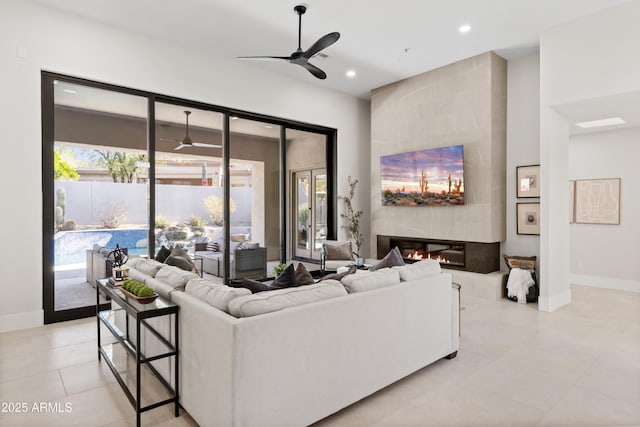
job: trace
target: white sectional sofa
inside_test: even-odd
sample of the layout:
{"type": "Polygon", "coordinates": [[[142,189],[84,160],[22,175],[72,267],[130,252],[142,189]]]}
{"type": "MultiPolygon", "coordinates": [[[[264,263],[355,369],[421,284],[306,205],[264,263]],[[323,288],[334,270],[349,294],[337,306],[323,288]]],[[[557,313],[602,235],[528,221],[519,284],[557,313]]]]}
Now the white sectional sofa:
{"type": "MultiPolygon", "coordinates": [[[[246,289],[225,286],[150,260],[135,260],[130,266],[130,276],[143,281],[180,306],[180,399],[182,405],[201,426],[304,426],[319,420],[442,358],[455,356],[459,345],[459,293],[452,286],[451,276],[428,264],[420,263],[372,272],[362,272],[343,278],[341,282],[330,280],[317,284],[252,294],[246,289]]],[[[171,365],[157,367],[171,379],[171,365]]],[[[170,325],[163,327],[170,338],[170,325]]]]}

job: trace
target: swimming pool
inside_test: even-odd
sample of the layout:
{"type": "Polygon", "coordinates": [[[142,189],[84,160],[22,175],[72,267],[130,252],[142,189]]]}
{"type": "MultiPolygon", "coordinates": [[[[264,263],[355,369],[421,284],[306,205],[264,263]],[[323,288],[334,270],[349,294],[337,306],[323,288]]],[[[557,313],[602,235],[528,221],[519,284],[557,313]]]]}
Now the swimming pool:
{"type": "Polygon", "coordinates": [[[138,254],[148,254],[148,248],[147,243],[148,229],[113,229],[72,231],[60,232],[56,234],[54,242],[54,263],[55,267],[73,264],[84,264],[86,261],[86,250],[93,249],[94,245],[111,248],[115,248],[116,244],[123,248],[128,248],[129,255],[138,254]]]}

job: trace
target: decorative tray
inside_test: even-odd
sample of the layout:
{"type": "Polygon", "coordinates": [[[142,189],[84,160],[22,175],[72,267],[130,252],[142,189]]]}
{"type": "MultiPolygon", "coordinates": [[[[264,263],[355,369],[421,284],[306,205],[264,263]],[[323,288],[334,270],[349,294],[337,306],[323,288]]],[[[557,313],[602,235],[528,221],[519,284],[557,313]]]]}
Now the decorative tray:
{"type": "Polygon", "coordinates": [[[145,297],[140,297],[133,294],[125,290],[124,288],[120,287],[120,290],[125,297],[133,299],[137,302],[141,304],[147,304],[153,302],[158,296],[158,295],[155,291],[153,296],[145,297]]]}

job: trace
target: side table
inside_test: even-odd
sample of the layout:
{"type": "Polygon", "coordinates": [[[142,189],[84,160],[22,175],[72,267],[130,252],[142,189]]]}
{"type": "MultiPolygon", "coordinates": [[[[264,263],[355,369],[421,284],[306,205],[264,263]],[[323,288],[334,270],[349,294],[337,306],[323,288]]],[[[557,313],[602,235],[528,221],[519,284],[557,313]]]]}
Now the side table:
{"type": "Polygon", "coordinates": [[[179,306],[159,296],[152,303],[142,304],[125,296],[118,287],[111,284],[108,279],[98,279],[96,285],[96,303],[98,360],[105,360],[136,412],[136,426],[141,427],[141,413],[166,404],[175,403],[174,415],[179,417],[179,306]],[[165,390],[169,398],[142,406],[141,376],[148,373],[155,379],[152,385],[159,383],[165,390]],[[171,315],[174,321],[173,330],[174,330],[173,343],[154,328],[147,319],[171,315]],[[162,353],[153,355],[143,354],[141,341],[143,337],[140,332],[144,330],[150,332],[166,351],[162,353]],[[151,362],[170,357],[174,357],[174,387],[155,369],[151,362]],[[114,343],[102,343],[101,330],[102,322],[117,341],[114,343]],[[99,297],[101,292],[111,298],[111,310],[100,310],[99,297]],[[116,316],[124,315],[124,331],[117,325],[116,316]],[[130,318],[135,322],[135,342],[130,333],[130,318]],[[127,383],[135,381],[135,389],[133,393],[127,383]],[[136,365],[133,373],[130,365],[136,365]]]}

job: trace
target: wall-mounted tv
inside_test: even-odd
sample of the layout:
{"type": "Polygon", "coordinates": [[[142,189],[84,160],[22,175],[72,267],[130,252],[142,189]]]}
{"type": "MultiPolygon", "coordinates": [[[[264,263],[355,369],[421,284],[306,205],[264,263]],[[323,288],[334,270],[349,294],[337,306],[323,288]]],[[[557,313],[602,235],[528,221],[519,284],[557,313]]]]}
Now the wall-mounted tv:
{"type": "Polygon", "coordinates": [[[454,146],[381,156],[380,161],[382,200],[382,206],[429,206],[464,205],[464,166],[463,145],[454,146]]]}

